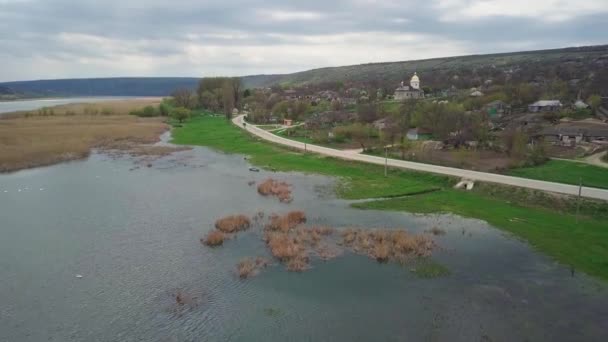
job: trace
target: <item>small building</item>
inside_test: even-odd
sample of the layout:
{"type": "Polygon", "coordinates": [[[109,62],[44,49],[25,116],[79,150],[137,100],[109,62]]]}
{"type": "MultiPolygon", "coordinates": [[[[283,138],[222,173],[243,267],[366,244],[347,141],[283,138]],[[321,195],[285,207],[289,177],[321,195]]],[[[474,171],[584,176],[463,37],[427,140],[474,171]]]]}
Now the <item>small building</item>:
{"type": "Polygon", "coordinates": [[[528,106],[528,111],[533,112],[555,112],[561,110],[562,106],[561,102],[558,100],[540,100],[528,106]]]}
{"type": "Polygon", "coordinates": [[[399,87],[395,91],[393,96],[394,100],[401,101],[409,99],[417,99],[424,98],[424,91],[420,87],[420,79],[415,72],[410,81],[410,86],[405,86],[403,80],[399,87]]]}
{"type": "Polygon", "coordinates": [[[486,112],[490,118],[496,117],[500,117],[506,114],[510,114],[510,111],[511,107],[506,103],[500,100],[496,100],[489,103],[484,106],[484,108],[486,112]]]}
{"type": "Polygon", "coordinates": [[[293,122],[292,119],[284,119],[283,121],[283,125],[286,126],[292,126],[293,122]]]}

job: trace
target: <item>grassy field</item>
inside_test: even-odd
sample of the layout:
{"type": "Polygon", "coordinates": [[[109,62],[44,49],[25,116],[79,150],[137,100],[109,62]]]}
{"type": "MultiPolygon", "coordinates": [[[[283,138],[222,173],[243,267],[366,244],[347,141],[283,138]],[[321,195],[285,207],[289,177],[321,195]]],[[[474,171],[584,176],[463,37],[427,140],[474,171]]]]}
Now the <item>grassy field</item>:
{"type": "Polygon", "coordinates": [[[525,196],[508,197],[499,192],[494,193],[457,191],[451,188],[453,181],[445,177],[392,169],[386,179],[383,175],[383,167],[346,161],[293,151],[261,141],[234,126],[222,118],[202,116],[194,118],[182,127],[173,130],[174,143],[207,146],[226,152],[249,155],[253,164],[278,170],[307,172],[339,177],[341,181],[336,193],[343,198],[356,199],[387,197],[410,194],[410,197],[358,203],[354,206],[363,209],[395,210],[419,213],[449,212],[468,217],[482,219],[497,227],[527,240],[530,244],[564,264],[598,277],[608,280],[608,228],[605,204],[601,204],[597,215],[585,211],[577,224],[575,215],[566,213],[565,209],[553,205],[551,197],[544,195],[542,202],[536,197],[528,201],[525,196]]]}
{"type": "Polygon", "coordinates": [[[550,181],[578,185],[581,178],[584,186],[600,188],[608,188],[608,169],[597,166],[582,163],[559,160],[551,160],[541,166],[513,169],[508,172],[510,175],[534,179],[550,181]]]}
{"type": "Polygon", "coordinates": [[[28,168],[53,164],[65,161],[85,158],[93,147],[122,147],[133,144],[151,143],[157,141],[159,135],[169,127],[158,118],[145,119],[127,115],[129,111],[135,108],[139,108],[151,102],[133,101],[116,101],[116,103],[110,102],[84,105],[79,104],[60,106],[43,114],[36,112],[2,116],[0,120],[0,172],[8,172],[28,168]]]}

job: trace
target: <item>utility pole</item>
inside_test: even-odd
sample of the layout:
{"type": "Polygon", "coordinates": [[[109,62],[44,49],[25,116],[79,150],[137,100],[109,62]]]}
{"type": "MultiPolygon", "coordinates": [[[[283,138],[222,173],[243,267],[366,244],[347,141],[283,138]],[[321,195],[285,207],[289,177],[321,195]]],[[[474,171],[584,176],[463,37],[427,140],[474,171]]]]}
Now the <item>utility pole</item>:
{"type": "Polygon", "coordinates": [[[384,176],[387,177],[388,160],[388,149],[385,145],[385,165],[384,176]]]}
{"type": "Polygon", "coordinates": [[[579,219],[580,205],[582,189],[582,177],[580,177],[579,180],[579,188],[577,200],[576,218],[576,222],[577,224],[579,219]]]}
{"type": "Polygon", "coordinates": [[[306,154],[307,151],[307,143],[304,143],[304,148],[306,154]]]}

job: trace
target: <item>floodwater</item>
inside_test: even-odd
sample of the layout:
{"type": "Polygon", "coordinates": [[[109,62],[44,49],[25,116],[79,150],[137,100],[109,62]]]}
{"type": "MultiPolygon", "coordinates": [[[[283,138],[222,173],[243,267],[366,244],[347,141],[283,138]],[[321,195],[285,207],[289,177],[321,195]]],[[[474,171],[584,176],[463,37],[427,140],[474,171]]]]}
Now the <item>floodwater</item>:
{"type": "Polygon", "coordinates": [[[532,250],[528,245],[480,221],[448,215],[418,215],[352,209],[329,191],[336,181],[325,177],[292,173],[250,172],[244,156],[219,154],[203,147],[157,159],[150,167],[131,158],[94,154],[87,160],[0,175],[0,341],[518,341],[608,341],[608,288],[601,282],[571,270],[532,250]],[[441,247],[431,258],[450,270],[450,275],[431,279],[419,278],[406,267],[395,264],[379,264],[366,257],[349,254],[327,262],[313,260],[312,269],[303,273],[289,273],[278,263],[262,271],[257,277],[243,280],[235,274],[235,265],[245,256],[267,256],[263,243],[255,232],[245,232],[216,249],[203,246],[199,241],[219,217],[235,213],[279,213],[300,209],[307,212],[310,222],[338,227],[396,227],[419,233],[437,225],[448,233],[434,238],[441,247]],[[247,183],[271,177],[293,183],[295,200],[290,204],[279,203],[276,199],[260,197],[247,183]],[[177,292],[190,299],[188,305],[175,305],[177,292]]]}
{"type": "Polygon", "coordinates": [[[7,113],[19,111],[27,111],[36,110],[41,108],[76,103],[93,103],[129,99],[135,99],[141,97],[72,97],[70,98],[61,98],[39,99],[8,101],[0,101],[0,116],[3,113],[7,113]]]}

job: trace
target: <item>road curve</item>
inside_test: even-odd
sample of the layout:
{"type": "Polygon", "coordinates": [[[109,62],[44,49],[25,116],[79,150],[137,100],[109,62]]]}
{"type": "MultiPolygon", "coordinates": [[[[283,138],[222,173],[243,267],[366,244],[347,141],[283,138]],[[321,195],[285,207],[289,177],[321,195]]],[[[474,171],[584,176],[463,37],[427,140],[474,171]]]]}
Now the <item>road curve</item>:
{"type": "MultiPolygon", "coordinates": [[[[244,125],[244,115],[240,115],[232,119],[232,122],[239,127],[265,140],[298,149],[338,158],[382,165],[386,163],[391,167],[400,168],[433,173],[474,180],[508,185],[565,194],[572,195],[578,195],[579,187],[573,185],[529,179],[517,177],[461,169],[392,159],[387,159],[380,157],[368,155],[350,153],[335,149],[300,142],[280,137],[250,124],[244,125]]],[[[588,198],[599,199],[608,201],[608,190],[586,187],[582,187],[581,195],[588,198]]]]}

